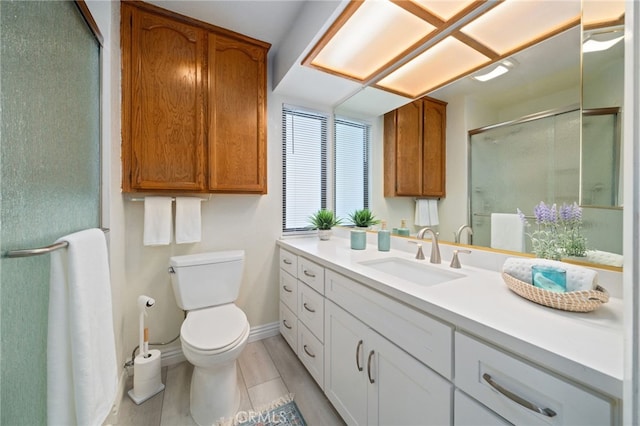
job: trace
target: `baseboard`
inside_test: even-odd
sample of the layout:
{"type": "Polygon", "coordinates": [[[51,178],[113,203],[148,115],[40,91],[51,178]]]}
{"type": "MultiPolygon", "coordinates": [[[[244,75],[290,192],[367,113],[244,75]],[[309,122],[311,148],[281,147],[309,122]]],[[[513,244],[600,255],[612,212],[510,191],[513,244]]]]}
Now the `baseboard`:
{"type": "Polygon", "coordinates": [[[248,340],[248,342],[253,342],[278,335],[279,333],[279,322],[275,322],[271,323],[253,327],[251,328],[248,340]]]}

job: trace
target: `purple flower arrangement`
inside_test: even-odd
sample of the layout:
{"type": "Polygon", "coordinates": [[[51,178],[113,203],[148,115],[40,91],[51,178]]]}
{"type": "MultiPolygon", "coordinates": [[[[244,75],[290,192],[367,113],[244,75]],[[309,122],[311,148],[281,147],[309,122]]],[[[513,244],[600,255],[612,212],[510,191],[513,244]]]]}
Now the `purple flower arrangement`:
{"type": "MultiPolygon", "coordinates": [[[[537,257],[558,260],[563,257],[570,256],[585,256],[586,250],[586,239],[582,234],[582,210],[577,203],[569,204],[564,204],[558,209],[556,204],[548,205],[542,201],[534,207],[537,229],[527,235],[531,238],[533,251],[537,257]]],[[[518,208],[517,211],[526,227],[531,226],[526,219],[524,213],[518,208]]]]}

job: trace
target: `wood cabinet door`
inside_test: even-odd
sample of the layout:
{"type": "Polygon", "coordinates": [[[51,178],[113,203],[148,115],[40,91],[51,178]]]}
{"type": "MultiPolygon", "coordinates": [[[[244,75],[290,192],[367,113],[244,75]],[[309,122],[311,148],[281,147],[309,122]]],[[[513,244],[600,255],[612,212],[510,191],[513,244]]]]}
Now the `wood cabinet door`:
{"type": "Polygon", "coordinates": [[[423,120],[422,101],[415,101],[397,109],[396,114],[396,126],[395,130],[396,142],[395,149],[396,191],[396,195],[403,196],[418,196],[422,195],[422,163],[423,159],[422,136],[423,120]]]}
{"type": "Polygon", "coordinates": [[[229,192],[266,193],[266,48],[217,34],[210,33],[209,38],[209,146],[208,150],[209,166],[209,189],[214,192],[229,192]]]}
{"type": "Polygon", "coordinates": [[[446,104],[427,99],[423,99],[423,130],[422,141],[423,145],[422,158],[423,173],[422,176],[422,196],[436,196],[440,197],[445,196],[445,159],[446,111],[446,104]]]}
{"type": "Polygon", "coordinates": [[[201,29],[132,7],[123,2],[122,9],[123,84],[123,191],[150,190],[184,190],[203,191],[205,187],[205,149],[204,126],[205,100],[206,32],[201,29]]]}

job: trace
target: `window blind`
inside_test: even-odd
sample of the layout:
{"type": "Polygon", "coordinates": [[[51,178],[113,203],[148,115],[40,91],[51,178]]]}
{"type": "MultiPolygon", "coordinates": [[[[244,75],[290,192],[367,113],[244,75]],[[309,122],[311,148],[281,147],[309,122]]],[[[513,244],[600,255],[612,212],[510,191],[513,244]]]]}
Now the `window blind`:
{"type": "Polygon", "coordinates": [[[327,138],[328,116],[322,114],[284,106],[282,115],[283,161],[283,215],[282,220],[284,232],[302,231],[309,228],[308,218],[318,210],[327,207],[327,138]]]}
{"type": "Polygon", "coordinates": [[[336,216],[345,219],[357,209],[369,208],[369,162],[370,124],[337,118],[334,123],[334,180],[335,184],[334,197],[334,208],[336,216]]]}

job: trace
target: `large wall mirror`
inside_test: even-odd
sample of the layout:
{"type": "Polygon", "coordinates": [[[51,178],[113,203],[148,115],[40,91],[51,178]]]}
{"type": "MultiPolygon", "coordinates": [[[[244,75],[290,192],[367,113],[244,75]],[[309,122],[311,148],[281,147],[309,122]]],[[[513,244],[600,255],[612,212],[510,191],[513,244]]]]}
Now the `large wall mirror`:
{"type": "MultiPolygon", "coordinates": [[[[473,238],[461,241],[490,248],[490,212],[514,213],[517,207],[532,216],[534,206],[541,201],[560,204],[577,202],[582,206],[584,229],[590,250],[613,255],[609,258],[590,257],[585,261],[621,266],[622,242],[622,177],[621,108],[623,100],[623,41],[599,52],[583,52],[583,42],[589,40],[607,42],[623,35],[621,31],[624,21],[624,2],[617,0],[606,2],[584,0],[575,4],[579,14],[582,7],[582,24],[528,48],[514,55],[510,72],[493,80],[482,83],[466,77],[427,95],[448,102],[447,121],[456,125],[447,129],[447,196],[440,201],[440,237],[442,241],[454,241],[455,230],[465,222],[473,226],[473,238]],[[473,136],[486,150],[475,153],[470,141],[473,136]],[[504,204],[507,196],[512,197],[509,205],[504,204]]],[[[405,217],[412,217],[412,211],[405,211],[405,217]]],[[[522,251],[530,251],[530,243],[522,251]]]]}

